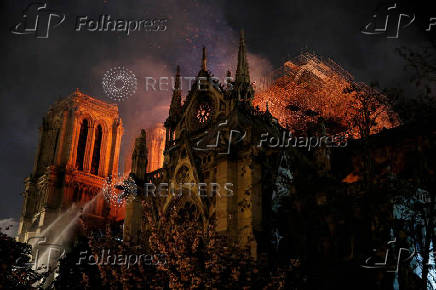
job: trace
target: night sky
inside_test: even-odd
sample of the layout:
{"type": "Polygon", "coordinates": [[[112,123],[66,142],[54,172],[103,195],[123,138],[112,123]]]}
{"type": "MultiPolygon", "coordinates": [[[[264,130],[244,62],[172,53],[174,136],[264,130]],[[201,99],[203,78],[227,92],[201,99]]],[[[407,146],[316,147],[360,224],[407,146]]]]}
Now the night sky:
{"type": "Polygon", "coordinates": [[[87,94],[109,101],[104,95],[101,83],[103,74],[112,67],[123,66],[133,71],[138,79],[138,87],[135,95],[119,106],[125,129],[124,142],[138,134],[140,128],[147,128],[167,117],[171,91],[146,91],[144,77],[174,76],[176,64],[181,66],[182,76],[195,76],[200,67],[202,45],[206,46],[208,51],[208,68],[218,77],[224,77],[226,70],[234,71],[240,28],[245,30],[250,69],[253,79],[280,66],[285,61],[296,56],[303,50],[310,50],[323,57],[330,58],[352,74],[357,80],[366,82],[377,81],[384,87],[404,88],[413,98],[413,90],[409,82],[410,74],[403,70],[405,63],[394,49],[402,46],[413,48],[427,46],[435,37],[436,26],[433,32],[425,32],[432,12],[427,8],[431,1],[413,1],[413,4],[397,1],[403,12],[416,15],[416,20],[412,25],[401,30],[398,39],[388,38],[384,35],[364,35],[360,30],[371,21],[371,15],[384,4],[394,2],[370,1],[310,1],[306,0],[290,1],[208,1],[178,1],[164,0],[154,1],[126,0],[88,1],[84,0],[66,1],[48,1],[48,8],[66,14],[65,22],[50,30],[48,39],[39,39],[32,35],[14,35],[9,30],[22,20],[23,11],[31,1],[2,0],[0,6],[1,39],[0,54],[1,61],[0,102],[0,178],[1,186],[0,219],[11,218],[18,219],[22,203],[23,179],[31,173],[37,147],[38,129],[49,106],[59,98],[66,97],[77,88],[87,94]],[[109,15],[114,19],[167,19],[167,30],[158,32],[132,32],[128,36],[123,32],[100,32],[74,31],[77,16],[84,16],[95,19],[103,14],[109,15]]]}

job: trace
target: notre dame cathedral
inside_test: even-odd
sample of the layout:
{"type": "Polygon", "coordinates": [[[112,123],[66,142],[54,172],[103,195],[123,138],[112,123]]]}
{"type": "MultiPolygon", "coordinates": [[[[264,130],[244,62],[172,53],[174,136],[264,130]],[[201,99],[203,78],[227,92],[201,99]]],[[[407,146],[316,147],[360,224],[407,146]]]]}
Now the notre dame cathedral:
{"type": "MultiPolygon", "coordinates": [[[[358,280],[362,289],[370,289],[376,283],[392,283],[391,271],[369,272],[370,254],[392,243],[393,232],[398,239],[398,246],[407,245],[409,237],[401,227],[409,218],[398,215],[398,208],[404,208],[405,199],[434,206],[436,132],[434,118],[417,118],[414,122],[380,128],[378,132],[356,139],[326,141],[339,127],[313,110],[305,110],[305,114],[311,117],[303,132],[277,120],[296,116],[299,109],[273,93],[254,103],[266,102],[265,111],[253,105],[254,87],[250,79],[244,36],[241,32],[236,70],[233,80],[224,84],[220,83],[207,68],[206,48],[203,48],[200,70],[182,104],[180,67],[177,68],[169,114],[162,127],[152,131],[142,131],[135,141],[124,181],[135,182],[133,188],[117,187],[122,193],[116,196],[124,206],[116,206],[103,195],[108,179],[118,175],[121,141],[123,129],[117,106],[93,98],[78,91],[54,104],[43,119],[35,163],[31,175],[25,179],[24,199],[17,240],[25,243],[34,237],[44,237],[53,245],[80,237],[81,228],[93,227],[97,230],[118,228],[116,240],[136,247],[150,232],[150,215],[158,225],[176,215],[176,222],[195,221],[206,230],[212,228],[235,244],[250,250],[252,257],[260,261],[266,257],[276,265],[305,265],[315,284],[327,289],[338,289],[337,284],[343,280],[354,287],[358,280]],[[164,133],[165,137],[154,138],[152,132],[164,133]],[[272,114],[266,100],[277,101],[271,108],[272,114]],[[291,138],[291,133],[302,134],[291,138]],[[63,237],[70,231],[72,236],[63,237]]],[[[291,64],[287,67],[295,70],[298,81],[305,76],[312,87],[322,86],[322,79],[303,66],[291,64]]],[[[312,61],[318,67],[317,74],[331,71],[320,60],[312,61]]],[[[284,82],[276,82],[279,93],[285,90],[284,82]]],[[[412,277],[412,268],[402,268],[407,277],[412,277]]],[[[303,100],[315,94],[301,94],[303,100]]],[[[432,235],[428,242],[436,243],[432,235]]]]}
{"type": "MultiPolygon", "coordinates": [[[[250,77],[244,37],[241,32],[236,71],[234,80],[224,85],[217,82],[207,67],[206,49],[204,47],[200,70],[182,105],[180,70],[177,66],[176,79],[168,116],[164,124],[166,134],[162,168],[147,173],[148,154],[145,130],[136,140],[132,156],[130,174],[138,186],[138,194],[129,196],[124,209],[111,208],[102,197],[98,199],[88,216],[94,225],[103,226],[111,221],[124,220],[123,232],[124,240],[134,242],[143,230],[143,210],[140,202],[148,197],[156,208],[154,216],[158,220],[160,215],[168,215],[174,211],[186,211],[206,228],[212,220],[216,230],[242,246],[249,246],[254,257],[271,243],[267,240],[274,228],[274,214],[281,210],[276,201],[292,193],[292,173],[286,169],[292,160],[305,161],[293,148],[288,148],[285,155],[282,148],[271,148],[260,142],[265,134],[278,141],[285,131],[267,109],[262,111],[252,105],[254,90],[250,77]],[[281,180],[283,186],[277,188],[276,181],[281,180]]],[[[76,91],[69,97],[56,103],[43,119],[37,155],[33,172],[25,181],[24,202],[17,240],[24,241],[47,230],[60,214],[75,204],[79,206],[95,197],[102,188],[106,177],[117,175],[121,138],[123,129],[116,105],[107,104],[76,91]]],[[[321,165],[320,172],[329,168],[329,152],[324,147],[315,155],[321,165]]],[[[227,77],[232,78],[229,71],[227,77]]]]}
{"type": "Polygon", "coordinates": [[[183,105],[180,87],[180,72],[178,67],[169,115],[165,122],[166,136],[163,167],[152,172],[145,173],[146,155],[145,134],[137,139],[132,162],[132,173],[139,183],[146,183],[145,193],[129,201],[126,207],[126,217],[124,225],[124,239],[135,238],[141,230],[142,217],[140,199],[149,197],[159,209],[157,215],[168,215],[171,211],[186,210],[206,227],[210,220],[216,221],[216,230],[226,234],[232,239],[242,245],[252,247],[254,256],[260,239],[268,228],[265,222],[266,208],[270,208],[271,201],[261,193],[272,189],[272,168],[276,169],[275,158],[268,162],[270,152],[258,146],[261,135],[268,131],[277,136],[281,131],[281,127],[268,111],[262,112],[252,107],[251,102],[254,96],[254,91],[250,78],[245,48],[244,36],[241,35],[235,81],[223,86],[213,81],[213,76],[207,69],[206,49],[203,49],[201,68],[197,76],[197,80],[189,92],[183,105]],[[146,185],[153,185],[152,190],[146,185]]]}

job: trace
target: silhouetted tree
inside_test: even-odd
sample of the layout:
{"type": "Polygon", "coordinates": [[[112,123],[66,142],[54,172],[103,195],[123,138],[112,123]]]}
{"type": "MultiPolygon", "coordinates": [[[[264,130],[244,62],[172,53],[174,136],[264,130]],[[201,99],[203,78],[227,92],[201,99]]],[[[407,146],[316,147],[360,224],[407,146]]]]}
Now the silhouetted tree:
{"type": "Polygon", "coordinates": [[[32,269],[31,246],[24,243],[17,242],[12,238],[0,232],[0,288],[9,289],[37,289],[37,282],[41,282],[43,283],[46,277],[44,274],[40,274],[32,269]]]}

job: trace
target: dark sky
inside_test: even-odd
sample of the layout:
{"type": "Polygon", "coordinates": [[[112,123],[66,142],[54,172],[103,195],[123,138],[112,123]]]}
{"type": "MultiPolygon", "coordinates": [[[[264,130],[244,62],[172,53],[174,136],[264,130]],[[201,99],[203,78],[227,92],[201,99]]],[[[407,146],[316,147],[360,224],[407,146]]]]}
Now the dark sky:
{"type": "Polygon", "coordinates": [[[31,35],[13,35],[9,29],[22,20],[23,9],[32,1],[2,0],[0,6],[1,39],[0,54],[1,61],[0,102],[0,180],[2,185],[0,208],[0,219],[9,217],[18,218],[22,201],[23,179],[30,174],[37,148],[38,130],[43,116],[49,107],[57,98],[67,97],[76,87],[90,95],[107,100],[102,89],[101,82],[104,72],[113,67],[121,65],[133,71],[139,80],[136,94],[120,105],[121,116],[124,122],[126,140],[137,134],[139,128],[152,126],[155,122],[162,122],[167,115],[171,91],[146,91],[144,77],[173,76],[177,64],[181,65],[183,76],[195,76],[200,66],[201,48],[204,44],[208,50],[208,68],[218,77],[223,77],[227,69],[234,71],[239,30],[245,28],[251,73],[255,79],[263,73],[278,67],[286,60],[297,55],[303,49],[308,49],[322,56],[331,58],[359,80],[367,82],[378,80],[383,87],[402,87],[410,90],[408,80],[410,76],[403,70],[404,62],[394,51],[398,46],[422,47],[435,37],[435,32],[425,32],[431,14],[425,3],[431,1],[396,2],[403,12],[417,15],[413,25],[401,30],[399,39],[388,39],[385,35],[377,36],[365,35],[360,32],[364,25],[371,21],[371,15],[384,4],[394,2],[341,0],[337,1],[316,0],[280,1],[219,1],[215,0],[191,1],[158,0],[152,1],[111,0],[101,1],[76,0],[72,1],[48,1],[48,8],[67,14],[65,22],[51,30],[47,39],[38,39],[31,35]],[[97,19],[102,13],[117,19],[136,19],[163,18],[168,19],[166,32],[133,32],[128,36],[122,32],[74,32],[76,17],[81,16],[97,19]]]}

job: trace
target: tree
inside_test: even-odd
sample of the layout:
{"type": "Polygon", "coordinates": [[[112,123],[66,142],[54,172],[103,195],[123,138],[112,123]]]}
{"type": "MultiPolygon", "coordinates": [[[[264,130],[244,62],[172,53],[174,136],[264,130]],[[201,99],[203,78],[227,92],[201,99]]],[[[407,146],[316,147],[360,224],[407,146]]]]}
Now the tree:
{"type": "MultiPolygon", "coordinates": [[[[212,223],[205,229],[197,220],[193,210],[173,210],[169,216],[161,216],[159,220],[155,220],[151,214],[150,205],[146,200],[143,204],[145,213],[144,228],[148,229],[138,243],[123,242],[115,237],[108,231],[102,236],[88,234],[91,255],[101,256],[102,250],[111,251],[112,256],[121,256],[121,259],[112,263],[97,263],[102,285],[107,288],[118,289],[144,288],[149,289],[201,289],[205,288],[226,289],[285,289],[290,277],[294,277],[298,271],[297,267],[282,269],[274,269],[270,267],[267,259],[254,260],[251,256],[248,248],[242,248],[231,242],[227,238],[217,233],[212,223]],[[141,263],[126,264],[124,257],[146,255],[147,262],[143,259],[141,263]]],[[[295,279],[291,282],[295,285],[300,281],[295,279]]]]}
{"type": "Polygon", "coordinates": [[[81,235],[72,247],[70,251],[59,261],[58,278],[53,281],[52,285],[56,289],[85,289],[98,288],[101,284],[98,268],[96,265],[89,263],[89,259],[84,260],[80,258],[84,256],[89,257],[91,253],[88,243],[90,241],[81,235]]]}
{"type": "Polygon", "coordinates": [[[410,263],[416,273],[421,275],[420,289],[428,289],[428,285],[436,284],[435,265],[430,263],[430,258],[431,254],[434,250],[433,239],[434,239],[436,222],[435,215],[435,196],[422,188],[418,188],[407,182],[402,182],[400,186],[397,185],[397,192],[403,192],[403,194],[394,196],[394,214],[396,221],[394,229],[402,236],[405,237],[405,242],[412,250],[414,258],[410,263]]]}
{"type": "Polygon", "coordinates": [[[396,89],[390,89],[387,93],[394,96],[394,106],[401,118],[403,123],[411,123],[430,119],[434,119],[436,110],[436,102],[434,92],[436,81],[436,55],[434,52],[434,48],[424,48],[420,50],[414,50],[404,47],[397,49],[398,54],[406,61],[405,70],[411,73],[410,82],[414,84],[418,93],[413,96],[404,96],[404,92],[396,89]]]}
{"type": "Polygon", "coordinates": [[[12,238],[6,235],[0,231],[0,288],[11,289],[36,289],[37,287],[35,283],[43,282],[46,278],[44,274],[41,274],[31,268],[31,246],[24,243],[17,242],[12,238]]]}
{"type": "Polygon", "coordinates": [[[350,115],[351,125],[351,135],[358,137],[365,140],[372,134],[375,133],[375,128],[381,123],[391,124],[395,122],[394,112],[390,109],[388,98],[377,89],[378,84],[374,83],[369,86],[362,83],[353,82],[348,87],[344,89],[344,93],[351,94],[353,97],[349,103],[348,114],[350,115]]]}

